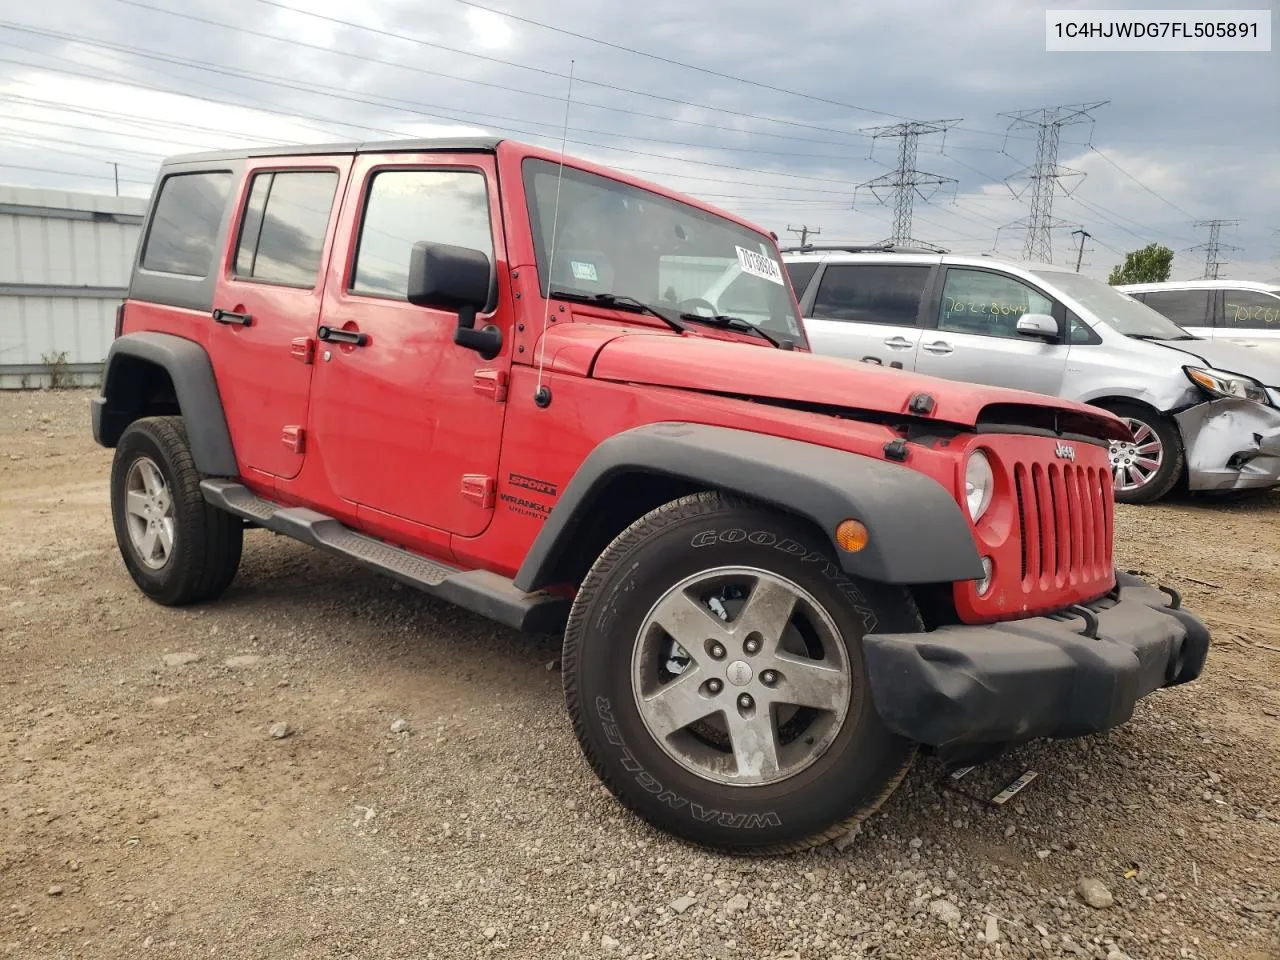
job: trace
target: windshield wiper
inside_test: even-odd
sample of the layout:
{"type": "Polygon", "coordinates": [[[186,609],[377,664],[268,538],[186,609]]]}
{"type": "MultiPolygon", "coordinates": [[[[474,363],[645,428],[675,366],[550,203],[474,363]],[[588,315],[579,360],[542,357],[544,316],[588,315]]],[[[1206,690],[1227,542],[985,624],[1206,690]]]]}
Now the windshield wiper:
{"type": "Polygon", "coordinates": [[[628,296],[608,293],[588,294],[552,288],[549,293],[550,297],[581,303],[598,305],[653,316],[661,320],[672,329],[683,334],[689,329],[684,323],[644,302],[628,296]]]}
{"type": "Polygon", "coordinates": [[[688,321],[702,323],[722,329],[726,329],[753,334],[765,339],[779,349],[794,349],[794,343],[790,340],[783,340],[771,334],[767,331],[739,317],[726,315],[707,316],[691,313],[680,313],[680,319],[688,321]]]}
{"type": "Polygon", "coordinates": [[[1142,340],[1142,341],[1167,342],[1193,340],[1202,339],[1193,335],[1187,334],[1179,336],[1170,337],[1166,337],[1154,335],[1136,334],[1128,334],[1130,338],[1142,340]]]}

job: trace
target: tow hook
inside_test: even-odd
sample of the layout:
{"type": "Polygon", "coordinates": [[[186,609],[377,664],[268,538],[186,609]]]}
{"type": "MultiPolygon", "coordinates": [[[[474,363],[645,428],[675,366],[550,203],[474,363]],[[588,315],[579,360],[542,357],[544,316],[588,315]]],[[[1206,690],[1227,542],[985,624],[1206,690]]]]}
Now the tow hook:
{"type": "Polygon", "coordinates": [[[1181,608],[1181,597],[1178,591],[1171,587],[1166,586],[1162,584],[1157,584],[1157,589],[1169,596],[1170,600],[1170,609],[1176,610],[1181,608]]]}

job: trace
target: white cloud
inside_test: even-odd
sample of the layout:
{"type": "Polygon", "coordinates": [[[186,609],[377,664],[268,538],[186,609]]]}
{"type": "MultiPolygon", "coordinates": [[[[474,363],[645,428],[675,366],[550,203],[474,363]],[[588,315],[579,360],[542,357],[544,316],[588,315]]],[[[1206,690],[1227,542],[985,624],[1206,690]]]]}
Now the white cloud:
{"type": "Polygon", "coordinates": [[[466,20],[471,29],[473,42],[485,50],[509,50],[514,44],[515,34],[507,19],[499,15],[488,11],[471,8],[466,11],[466,20]]]}

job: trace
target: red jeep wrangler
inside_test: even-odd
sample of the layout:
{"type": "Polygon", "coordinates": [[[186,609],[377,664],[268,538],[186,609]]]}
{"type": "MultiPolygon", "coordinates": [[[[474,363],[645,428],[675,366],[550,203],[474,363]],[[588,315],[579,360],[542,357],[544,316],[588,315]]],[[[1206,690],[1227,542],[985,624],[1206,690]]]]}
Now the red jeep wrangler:
{"type": "Polygon", "coordinates": [[[164,605],[212,600],[234,579],[245,528],[266,528],[349,558],[516,629],[564,632],[562,685],[584,756],[622,803],[660,828],[721,850],[794,850],[840,834],[887,798],[921,746],[967,763],[1027,738],[1091,734],[1127,721],[1138,698],[1200,675],[1210,636],[1172,592],[1114,570],[1108,440],[1126,435],[1119,420],[1099,409],[1027,393],[978,387],[811,355],[774,239],[746,221],[617,172],[512,142],[463,140],[253,150],[175,158],[161,169],[92,420],[95,440],[116,450],[110,483],[114,526],[125,565],[142,591],[164,605]]]}

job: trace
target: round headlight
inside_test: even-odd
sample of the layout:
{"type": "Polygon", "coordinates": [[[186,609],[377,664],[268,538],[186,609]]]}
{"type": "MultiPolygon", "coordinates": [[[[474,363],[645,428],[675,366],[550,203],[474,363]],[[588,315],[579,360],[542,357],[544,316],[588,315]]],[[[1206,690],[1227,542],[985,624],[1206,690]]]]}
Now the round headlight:
{"type": "Polygon", "coordinates": [[[991,503],[994,485],[994,475],[987,457],[980,451],[975,451],[968,460],[965,473],[965,494],[967,506],[972,520],[976,523],[983,515],[991,503]]]}

